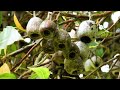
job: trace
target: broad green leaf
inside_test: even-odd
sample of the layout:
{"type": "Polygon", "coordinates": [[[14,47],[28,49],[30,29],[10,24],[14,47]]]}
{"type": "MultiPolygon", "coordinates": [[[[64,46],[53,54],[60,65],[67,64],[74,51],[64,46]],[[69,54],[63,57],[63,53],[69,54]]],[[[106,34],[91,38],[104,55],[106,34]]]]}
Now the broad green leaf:
{"type": "Polygon", "coordinates": [[[32,73],[30,77],[27,79],[34,79],[38,78],[38,75],[36,73],[32,73]]]}
{"type": "Polygon", "coordinates": [[[23,32],[27,32],[26,31],[21,25],[17,18],[15,12],[14,14],[14,22],[17,28],[23,31],[23,32]]]}
{"type": "Polygon", "coordinates": [[[28,68],[33,71],[37,74],[40,79],[48,79],[49,78],[50,72],[48,68],[44,67],[38,67],[34,68],[28,68]]]}
{"type": "Polygon", "coordinates": [[[106,30],[99,30],[97,34],[97,37],[104,38],[105,38],[112,35],[112,32],[110,32],[106,30]]]}
{"type": "Polygon", "coordinates": [[[19,44],[15,43],[11,45],[8,45],[7,48],[7,53],[10,53],[16,51],[18,49],[17,45],[19,44]]]}
{"type": "Polygon", "coordinates": [[[0,11],[0,27],[2,23],[2,11],[0,11]]]}
{"type": "Polygon", "coordinates": [[[7,27],[3,29],[3,30],[0,34],[0,52],[1,54],[1,50],[7,48],[7,46],[12,44],[16,41],[23,40],[23,39],[19,32],[17,32],[19,31],[14,28],[16,27],[8,26],[7,27]]]}
{"type": "Polygon", "coordinates": [[[104,51],[103,48],[99,48],[97,49],[96,50],[96,55],[102,57],[104,55],[104,51]]]}
{"type": "Polygon", "coordinates": [[[88,44],[89,48],[93,48],[97,47],[99,43],[97,42],[92,42],[88,44]]]}
{"type": "Polygon", "coordinates": [[[0,79],[16,79],[16,76],[14,74],[10,73],[2,73],[4,74],[0,74],[0,79]]]}
{"type": "Polygon", "coordinates": [[[1,50],[0,51],[0,56],[4,56],[5,54],[4,53],[4,49],[3,49],[1,50]]]}
{"type": "Polygon", "coordinates": [[[5,62],[0,68],[0,74],[6,73],[10,73],[10,71],[9,67],[5,62]]]}

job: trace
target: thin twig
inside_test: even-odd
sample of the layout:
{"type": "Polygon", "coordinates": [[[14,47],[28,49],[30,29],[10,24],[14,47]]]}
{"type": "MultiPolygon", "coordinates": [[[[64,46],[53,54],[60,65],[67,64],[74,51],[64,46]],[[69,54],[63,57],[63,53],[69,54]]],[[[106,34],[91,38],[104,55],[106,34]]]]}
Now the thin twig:
{"type": "Polygon", "coordinates": [[[1,60],[3,60],[4,63],[6,60],[6,58],[17,55],[18,54],[24,52],[24,51],[29,49],[37,43],[38,42],[34,42],[34,43],[28,45],[17,50],[3,57],[1,60]]]}
{"type": "Polygon", "coordinates": [[[53,61],[48,61],[48,62],[40,64],[40,65],[39,64],[35,66],[39,67],[37,66],[42,66],[43,66],[50,63],[51,62],[53,61]]]}
{"type": "Polygon", "coordinates": [[[27,13],[32,16],[33,14],[31,12],[27,11],[24,11],[27,13]]]}
{"type": "Polygon", "coordinates": [[[68,24],[68,23],[76,21],[78,19],[69,19],[71,20],[67,20],[61,23],[59,23],[59,25],[68,24]]]}
{"type": "MultiPolygon", "coordinates": [[[[61,11],[61,16],[71,17],[75,18],[71,20],[67,20],[59,24],[59,25],[66,24],[70,22],[73,22],[79,19],[86,20],[90,19],[89,18],[89,16],[85,15],[75,15],[66,13],[62,13],[61,11]]],[[[94,14],[90,16],[92,17],[90,18],[95,19],[108,16],[108,15],[112,14],[112,11],[107,11],[101,14],[94,14]]]]}
{"type": "MultiPolygon", "coordinates": [[[[87,15],[76,15],[65,13],[61,13],[62,16],[71,17],[84,19],[89,19],[89,16],[87,15]]],[[[113,13],[111,12],[113,11],[107,11],[101,14],[95,14],[91,15],[91,18],[94,19],[107,16],[113,13]]]]}
{"type": "Polygon", "coordinates": [[[15,66],[10,70],[13,71],[14,71],[15,68],[21,64],[24,60],[30,53],[42,40],[41,38],[38,42],[38,43],[35,44],[27,53],[15,66]]]}
{"type": "Polygon", "coordinates": [[[37,12],[33,11],[33,17],[36,17],[36,13],[37,12]]]}
{"type": "Polygon", "coordinates": [[[39,61],[41,61],[42,58],[45,53],[46,52],[41,51],[43,52],[40,52],[40,53],[36,59],[34,63],[34,65],[37,65],[39,61]]]}
{"type": "Polygon", "coordinates": [[[94,14],[91,16],[93,20],[94,19],[95,19],[107,16],[111,14],[112,14],[113,11],[105,11],[104,13],[100,14],[94,14]]]}
{"type": "Polygon", "coordinates": [[[118,23],[119,23],[120,19],[120,17],[116,22],[111,25],[111,27],[106,30],[111,31],[114,26],[118,23]]]}
{"type": "Polygon", "coordinates": [[[97,22],[97,26],[104,22],[104,20],[108,17],[102,17],[98,23],[97,22]]]}
{"type": "Polygon", "coordinates": [[[103,67],[102,66],[107,64],[118,58],[120,58],[120,55],[116,56],[118,57],[113,58],[106,62],[105,62],[98,67],[93,71],[86,76],[85,77],[84,79],[88,78],[90,76],[94,73],[99,69],[101,68],[99,67],[103,67]]]}
{"type": "Polygon", "coordinates": [[[40,16],[39,15],[41,12],[42,11],[38,11],[36,15],[36,16],[40,16]]]}
{"type": "Polygon", "coordinates": [[[39,65],[43,63],[49,56],[49,54],[47,54],[41,61],[37,63],[39,65]]]}
{"type": "Polygon", "coordinates": [[[120,79],[120,71],[118,77],[117,79],[120,79]]]}
{"type": "Polygon", "coordinates": [[[55,20],[52,21],[57,22],[59,17],[60,17],[60,12],[59,12],[56,17],[55,20]]]}
{"type": "Polygon", "coordinates": [[[111,66],[109,70],[109,73],[115,65],[119,60],[118,58],[111,66]]]}
{"type": "MultiPolygon", "coordinates": [[[[32,72],[30,71],[32,70],[29,70],[25,72],[18,77],[18,79],[20,79],[26,75],[32,72]]],[[[32,67],[44,66],[45,65],[50,63],[52,61],[48,61],[48,62],[38,65],[33,65],[32,67]]]]}
{"type": "Polygon", "coordinates": [[[101,79],[100,73],[97,71],[98,78],[101,79]]]}
{"type": "Polygon", "coordinates": [[[25,72],[18,77],[18,79],[20,79],[24,76],[32,72],[30,71],[32,70],[29,70],[25,72]]]}

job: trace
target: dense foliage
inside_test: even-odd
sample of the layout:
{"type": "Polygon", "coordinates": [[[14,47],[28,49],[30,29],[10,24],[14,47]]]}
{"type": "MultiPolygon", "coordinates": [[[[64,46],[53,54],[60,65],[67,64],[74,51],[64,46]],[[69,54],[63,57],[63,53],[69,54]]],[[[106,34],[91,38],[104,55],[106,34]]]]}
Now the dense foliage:
{"type": "Polygon", "coordinates": [[[51,11],[53,12],[47,11],[0,11],[0,69],[0,79],[88,79],[86,78],[93,79],[120,79],[120,47],[119,49],[120,43],[120,26],[119,21],[120,15],[120,11],[51,11]]]}

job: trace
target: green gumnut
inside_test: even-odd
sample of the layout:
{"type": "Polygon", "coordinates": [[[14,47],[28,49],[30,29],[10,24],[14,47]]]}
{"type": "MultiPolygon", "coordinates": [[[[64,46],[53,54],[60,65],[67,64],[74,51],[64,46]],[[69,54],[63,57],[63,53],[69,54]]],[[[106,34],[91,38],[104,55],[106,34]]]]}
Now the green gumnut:
{"type": "Polygon", "coordinates": [[[26,28],[27,35],[32,39],[36,40],[37,39],[41,38],[41,36],[39,31],[39,27],[42,22],[42,20],[38,17],[32,17],[28,22],[26,28]]]}
{"type": "Polygon", "coordinates": [[[52,61],[57,64],[59,65],[64,64],[64,59],[65,59],[63,55],[63,52],[62,51],[58,51],[54,53],[52,57],[52,61]]]}
{"type": "Polygon", "coordinates": [[[69,35],[67,31],[63,30],[58,30],[56,33],[56,34],[54,38],[54,42],[53,40],[55,51],[62,50],[60,51],[64,51],[64,53],[67,53],[70,47],[71,41],[70,35],[69,35]]]}
{"type": "Polygon", "coordinates": [[[86,62],[84,64],[85,71],[92,71],[96,69],[99,65],[103,63],[102,59],[98,56],[94,56],[90,59],[86,60],[86,62]]]}
{"type": "Polygon", "coordinates": [[[78,39],[85,43],[90,43],[90,42],[95,40],[96,34],[98,32],[98,28],[94,21],[90,20],[86,20],[82,22],[81,23],[77,31],[76,32],[78,39]]]}
{"type": "Polygon", "coordinates": [[[81,56],[83,60],[86,60],[90,54],[90,51],[86,44],[81,41],[76,41],[78,42],[74,42],[78,47],[80,52],[80,56],[81,56]]]}
{"type": "Polygon", "coordinates": [[[74,59],[79,57],[80,55],[80,51],[78,47],[75,43],[71,42],[70,47],[68,51],[68,53],[66,53],[66,57],[64,58],[70,59],[74,59]]]}
{"type": "Polygon", "coordinates": [[[81,57],[80,58],[80,53],[79,49],[76,44],[72,43],[71,42],[71,46],[69,50],[69,53],[66,53],[66,59],[64,61],[64,69],[65,69],[67,73],[75,75],[73,74],[77,75],[75,74],[80,74],[83,68],[83,61],[81,57]]]}
{"type": "Polygon", "coordinates": [[[39,28],[40,33],[43,38],[48,39],[52,39],[55,35],[56,30],[57,32],[57,26],[53,21],[49,20],[44,20],[41,24],[39,28]]]}
{"type": "Polygon", "coordinates": [[[48,39],[43,39],[42,42],[42,50],[46,53],[52,54],[55,53],[53,43],[53,39],[50,39],[46,40],[48,39]]]}
{"type": "Polygon", "coordinates": [[[67,73],[72,75],[76,75],[81,73],[83,69],[83,66],[81,62],[81,57],[79,57],[73,60],[69,59],[65,59],[64,62],[64,68],[67,73]]]}

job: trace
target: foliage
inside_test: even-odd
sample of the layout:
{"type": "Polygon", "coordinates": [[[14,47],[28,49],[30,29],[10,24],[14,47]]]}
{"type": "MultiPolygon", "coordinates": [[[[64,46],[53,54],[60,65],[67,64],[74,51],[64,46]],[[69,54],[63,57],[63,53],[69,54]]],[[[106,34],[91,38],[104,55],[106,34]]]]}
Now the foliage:
{"type": "MultiPolygon", "coordinates": [[[[53,12],[45,11],[0,11],[0,67],[0,79],[56,79],[69,79],[67,78],[74,79],[80,78],[87,79],[85,78],[94,79],[115,79],[120,78],[120,48],[119,50],[120,42],[120,32],[117,30],[120,28],[119,23],[120,11],[113,12],[115,11],[51,11],[53,12]],[[43,35],[38,39],[36,40],[32,38],[27,34],[26,29],[27,24],[33,16],[39,17],[43,21],[47,19],[53,21],[56,25],[49,27],[48,22],[44,27],[44,23],[43,25],[44,29],[40,29],[40,34],[38,30],[37,33],[33,34],[29,33],[35,37],[38,35],[43,35]],[[81,33],[77,34],[79,27],[82,22],[87,20],[91,20],[95,22],[95,25],[91,25],[90,27],[86,25],[89,30],[85,29],[82,29],[84,33],[82,37],[81,33]],[[77,44],[73,47],[71,43],[76,43],[77,41],[81,41],[85,44],[89,51],[86,51],[82,45],[77,47],[77,44]],[[104,65],[109,65],[109,70],[104,70],[100,68],[107,67],[104,65]],[[93,55],[100,58],[100,64],[97,58],[93,60],[93,55]],[[81,52],[85,52],[85,58],[83,58],[81,52]],[[79,77],[80,74],[83,74],[83,77],[79,77]],[[81,38],[85,36],[85,39],[81,38]],[[43,37],[46,35],[47,38],[43,37]],[[107,22],[109,24],[104,24],[107,22]],[[62,35],[57,34],[59,33],[62,34],[62,35]],[[76,36],[80,34],[81,36],[76,36]],[[114,20],[115,17],[115,22],[114,20]],[[25,41],[28,40],[30,41],[25,41]]],[[[31,25],[32,27],[36,25],[31,25]]]]}
{"type": "MultiPolygon", "coordinates": [[[[4,30],[0,33],[0,51],[1,51],[1,49],[6,49],[8,45],[10,45],[14,43],[14,42],[19,40],[23,40],[22,36],[21,36],[17,30],[13,27],[11,26],[7,26],[7,27],[3,29],[4,30]]],[[[0,52],[0,53],[1,53],[1,52],[0,52]]]]}
{"type": "Polygon", "coordinates": [[[48,79],[50,74],[50,72],[48,68],[42,67],[39,67],[35,68],[28,68],[31,70],[35,72],[35,74],[32,74],[31,77],[32,78],[36,79],[33,77],[39,77],[41,79],[48,79]]]}

